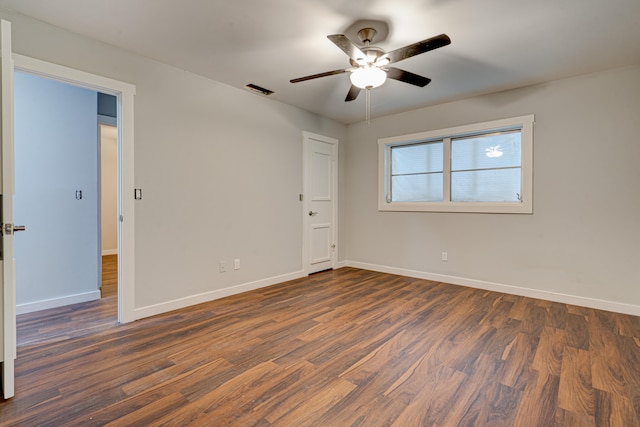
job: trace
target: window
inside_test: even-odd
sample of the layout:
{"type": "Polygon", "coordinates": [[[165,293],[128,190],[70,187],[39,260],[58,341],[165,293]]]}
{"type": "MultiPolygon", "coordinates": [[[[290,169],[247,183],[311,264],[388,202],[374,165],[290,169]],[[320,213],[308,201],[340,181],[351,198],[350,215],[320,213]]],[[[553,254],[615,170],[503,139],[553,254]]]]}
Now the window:
{"type": "Polygon", "coordinates": [[[426,202],[441,201],[443,196],[443,158],[442,141],[417,144],[392,146],[391,151],[391,192],[393,201],[411,202],[420,201],[426,202]]]}
{"type": "Polygon", "coordinates": [[[532,213],[532,130],[534,115],[520,117],[384,139],[379,139],[379,209],[393,211],[487,212],[506,213],[532,213]]]}
{"type": "Polygon", "coordinates": [[[516,130],[451,139],[451,201],[458,202],[516,202],[520,201],[521,187],[521,130],[516,130]]]}

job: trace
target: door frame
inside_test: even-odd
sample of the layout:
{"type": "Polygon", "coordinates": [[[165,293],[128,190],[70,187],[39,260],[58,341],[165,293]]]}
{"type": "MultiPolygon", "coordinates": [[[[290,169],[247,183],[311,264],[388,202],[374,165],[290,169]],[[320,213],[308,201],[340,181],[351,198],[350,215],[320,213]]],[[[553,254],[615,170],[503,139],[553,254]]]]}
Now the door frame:
{"type": "MultiPolygon", "coordinates": [[[[2,221],[8,224],[13,224],[12,206],[14,190],[14,156],[13,135],[14,131],[13,106],[14,101],[13,92],[14,65],[12,55],[11,22],[2,19],[0,23],[1,80],[1,112],[0,116],[1,138],[1,169],[0,178],[3,201],[2,206],[2,221]]],[[[13,233],[5,234],[2,239],[3,258],[0,270],[0,301],[2,305],[2,318],[0,322],[0,369],[0,385],[4,399],[8,399],[14,396],[15,390],[15,371],[14,366],[17,355],[16,342],[16,301],[15,278],[15,263],[13,249],[13,233]]]]}
{"type": "Polygon", "coordinates": [[[126,323],[136,320],[134,300],[135,293],[134,272],[135,239],[134,202],[133,198],[134,186],[134,101],[136,87],[130,84],[36,59],[13,53],[15,71],[34,75],[116,96],[118,101],[117,121],[118,135],[118,213],[119,217],[118,226],[118,323],[126,323]]]}
{"type": "Polygon", "coordinates": [[[303,190],[302,197],[302,223],[303,227],[302,252],[303,273],[309,276],[309,262],[310,254],[309,245],[310,241],[309,230],[309,217],[307,213],[309,210],[309,202],[308,197],[310,193],[308,187],[309,183],[307,177],[307,173],[310,166],[307,161],[308,153],[309,149],[308,144],[313,140],[330,144],[333,148],[332,159],[332,194],[333,192],[332,203],[331,221],[332,229],[332,239],[335,245],[332,255],[331,261],[332,269],[336,268],[338,253],[338,204],[339,197],[338,188],[338,166],[339,140],[335,138],[330,137],[306,131],[303,131],[303,167],[302,186],[303,190]]]}

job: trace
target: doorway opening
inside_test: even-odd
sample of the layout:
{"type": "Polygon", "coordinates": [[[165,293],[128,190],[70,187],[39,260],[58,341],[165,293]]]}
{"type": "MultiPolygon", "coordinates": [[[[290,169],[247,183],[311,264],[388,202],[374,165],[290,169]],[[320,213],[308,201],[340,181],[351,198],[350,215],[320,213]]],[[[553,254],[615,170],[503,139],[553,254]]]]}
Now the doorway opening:
{"type": "Polygon", "coordinates": [[[100,164],[101,200],[101,234],[101,285],[100,289],[101,299],[111,299],[117,305],[118,237],[117,194],[117,184],[118,180],[117,171],[117,128],[116,117],[111,117],[111,111],[101,111],[101,103],[116,102],[112,97],[98,93],[100,164]]]}
{"type": "MultiPolygon", "coordinates": [[[[135,93],[135,86],[100,76],[15,54],[14,57],[15,71],[64,83],[80,89],[85,89],[112,96],[117,110],[117,118],[109,125],[116,125],[117,139],[117,215],[116,219],[117,229],[117,308],[117,322],[124,323],[136,320],[134,305],[134,221],[133,197],[125,197],[124,194],[133,194],[133,180],[134,176],[133,163],[133,104],[135,93]]],[[[75,203],[81,203],[89,195],[78,188],[73,191],[72,195],[77,198],[75,203]]],[[[96,241],[94,253],[97,262],[102,256],[96,241]]],[[[102,189],[97,189],[92,197],[97,198],[102,189]]],[[[95,121],[93,127],[94,134],[98,133],[95,121]]],[[[15,259],[19,267],[20,260],[15,259]]],[[[55,247],[50,250],[60,250],[55,247]]],[[[96,277],[96,283],[101,281],[96,277]]]]}
{"type": "Polygon", "coordinates": [[[30,328],[18,328],[18,346],[39,342],[56,341],[62,337],[77,336],[106,324],[113,325],[117,317],[117,256],[118,252],[117,195],[117,126],[116,107],[110,112],[101,112],[99,100],[108,96],[116,106],[115,97],[63,82],[17,71],[14,76],[15,177],[14,216],[29,226],[26,233],[15,240],[17,313],[22,327],[25,315],[30,328]],[[111,295],[99,304],[111,303],[111,308],[90,305],[79,307],[79,303],[100,300],[106,290],[111,295]],[[40,328],[34,320],[47,313],[60,321],[47,322],[46,328],[40,328]],[[59,314],[72,308],[74,312],[73,321],[59,314]],[[102,277],[106,275],[109,283],[104,287],[102,277]],[[103,270],[106,254],[107,268],[103,270]]]}

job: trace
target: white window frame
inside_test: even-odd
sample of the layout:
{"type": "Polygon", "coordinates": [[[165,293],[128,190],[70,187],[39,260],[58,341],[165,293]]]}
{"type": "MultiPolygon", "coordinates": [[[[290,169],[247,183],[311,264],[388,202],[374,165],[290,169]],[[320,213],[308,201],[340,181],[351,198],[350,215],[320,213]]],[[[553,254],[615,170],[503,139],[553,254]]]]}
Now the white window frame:
{"type": "Polygon", "coordinates": [[[378,210],[383,211],[414,211],[437,212],[507,213],[520,214],[531,214],[533,209],[533,134],[534,115],[522,116],[437,130],[378,139],[378,210]],[[508,130],[521,130],[521,200],[517,202],[450,202],[451,182],[451,139],[479,134],[503,131],[508,130]],[[392,147],[438,140],[443,140],[443,202],[391,202],[387,197],[390,187],[391,172],[390,155],[392,147]]]}

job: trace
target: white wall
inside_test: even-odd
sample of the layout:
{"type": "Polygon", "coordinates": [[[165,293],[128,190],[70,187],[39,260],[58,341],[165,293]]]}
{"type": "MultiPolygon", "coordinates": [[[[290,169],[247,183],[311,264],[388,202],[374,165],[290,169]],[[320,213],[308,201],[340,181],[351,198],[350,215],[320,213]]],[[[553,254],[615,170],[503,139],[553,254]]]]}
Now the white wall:
{"type": "Polygon", "coordinates": [[[551,82],[541,85],[458,101],[374,120],[371,125],[357,124],[349,127],[346,157],[347,202],[346,209],[347,257],[352,265],[371,264],[371,268],[392,267],[413,275],[425,273],[443,275],[442,279],[464,283],[471,279],[482,281],[473,285],[504,289],[510,291],[612,308],[640,314],[640,295],[638,265],[640,257],[640,192],[637,187],[640,182],[640,143],[640,66],[551,82]],[[377,138],[385,137],[516,116],[535,113],[534,140],[534,215],[377,212],[377,138]],[[440,260],[442,251],[448,251],[448,263],[440,260]]]}
{"type": "Polygon", "coordinates": [[[98,159],[97,92],[26,74],[15,73],[15,176],[14,219],[16,223],[26,225],[27,230],[14,238],[16,265],[16,296],[19,313],[99,298],[98,239],[98,159]],[[77,191],[82,191],[82,197],[78,200],[77,191]]]}
{"type": "Polygon", "coordinates": [[[101,124],[100,131],[101,195],[101,227],[102,255],[110,255],[117,254],[117,189],[117,127],[101,124]]]}
{"type": "Polygon", "coordinates": [[[240,89],[233,88],[0,9],[0,17],[12,21],[14,52],[119,80],[136,85],[135,110],[135,186],[143,189],[143,199],[135,203],[135,306],[140,315],[147,315],[217,295],[244,284],[298,274],[302,271],[302,209],[297,195],[302,192],[302,131],[309,131],[345,140],[346,126],[240,89]],[[232,264],[234,258],[241,258],[242,269],[218,273],[218,262],[223,259],[232,264]]]}

